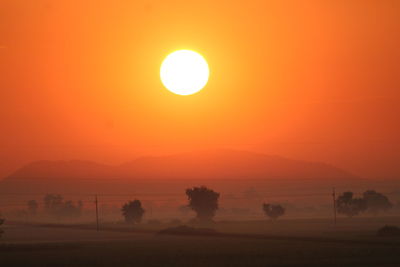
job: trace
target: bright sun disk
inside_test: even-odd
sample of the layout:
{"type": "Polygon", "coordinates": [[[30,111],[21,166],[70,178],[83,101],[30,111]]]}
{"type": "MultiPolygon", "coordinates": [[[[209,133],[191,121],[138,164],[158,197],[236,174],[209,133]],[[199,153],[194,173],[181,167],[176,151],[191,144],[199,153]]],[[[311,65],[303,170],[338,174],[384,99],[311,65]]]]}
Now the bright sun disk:
{"type": "Polygon", "coordinates": [[[160,75],[163,85],[170,91],[179,95],[191,95],[201,90],[207,84],[209,76],[209,68],[206,61],[199,53],[189,50],[178,50],[168,55],[162,63],[160,70],[160,75]]]}

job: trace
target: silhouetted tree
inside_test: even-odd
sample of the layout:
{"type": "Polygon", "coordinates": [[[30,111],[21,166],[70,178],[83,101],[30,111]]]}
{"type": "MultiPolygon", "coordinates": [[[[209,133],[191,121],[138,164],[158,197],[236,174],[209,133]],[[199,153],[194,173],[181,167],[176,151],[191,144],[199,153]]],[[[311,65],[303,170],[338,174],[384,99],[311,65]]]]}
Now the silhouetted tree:
{"type": "Polygon", "coordinates": [[[366,204],[367,210],[369,212],[376,214],[380,212],[385,212],[389,210],[393,206],[390,202],[386,196],[373,190],[368,190],[363,193],[363,198],[366,204]]]}
{"type": "Polygon", "coordinates": [[[352,217],[359,214],[360,213],[365,211],[367,207],[366,204],[365,200],[361,198],[353,198],[353,192],[345,192],[340,196],[338,197],[336,201],[337,211],[339,213],[352,217]]]}
{"type": "Polygon", "coordinates": [[[28,213],[31,215],[36,215],[38,210],[38,204],[36,200],[29,200],[27,203],[28,209],[28,213]]]}
{"type": "Polygon", "coordinates": [[[62,210],[63,198],[61,195],[48,194],[44,196],[44,208],[47,213],[51,215],[59,215],[61,208],[62,210]]]}
{"type": "Polygon", "coordinates": [[[129,203],[124,204],[121,210],[126,222],[131,223],[140,223],[145,212],[145,211],[142,207],[140,200],[136,200],[132,201],[127,202],[129,203]]]}
{"type": "Polygon", "coordinates": [[[285,214],[285,208],[278,204],[274,205],[275,204],[265,204],[264,202],[263,207],[263,209],[266,215],[269,217],[274,220],[281,216],[285,214]]]}
{"type": "Polygon", "coordinates": [[[186,194],[188,198],[189,202],[189,207],[196,212],[198,221],[211,221],[214,216],[216,211],[218,208],[218,201],[220,194],[206,187],[202,186],[203,187],[194,187],[186,190],[186,194]]]}
{"type": "Polygon", "coordinates": [[[62,217],[79,217],[81,214],[82,209],[83,205],[82,201],[78,201],[77,204],[74,204],[73,201],[63,201],[63,197],[61,195],[57,195],[47,194],[44,198],[44,203],[45,211],[49,214],[53,216],[62,217]]]}

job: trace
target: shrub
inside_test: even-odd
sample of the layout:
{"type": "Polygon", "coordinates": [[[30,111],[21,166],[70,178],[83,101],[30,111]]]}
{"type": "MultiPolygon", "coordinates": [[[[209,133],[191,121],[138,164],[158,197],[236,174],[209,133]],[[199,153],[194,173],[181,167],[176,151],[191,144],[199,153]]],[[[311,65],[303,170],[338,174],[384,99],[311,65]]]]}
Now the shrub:
{"type": "Polygon", "coordinates": [[[272,219],[275,220],[279,217],[285,214],[285,210],[281,205],[277,204],[276,205],[272,204],[265,204],[264,202],[263,207],[263,209],[266,215],[272,219]]]}

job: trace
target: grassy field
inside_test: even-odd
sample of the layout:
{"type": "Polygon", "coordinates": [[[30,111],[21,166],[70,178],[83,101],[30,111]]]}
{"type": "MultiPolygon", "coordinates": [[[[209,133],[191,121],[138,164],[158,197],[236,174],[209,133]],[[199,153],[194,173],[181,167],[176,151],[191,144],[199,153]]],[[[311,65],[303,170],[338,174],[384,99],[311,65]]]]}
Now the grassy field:
{"type": "Polygon", "coordinates": [[[334,228],[330,220],[284,220],[275,222],[261,221],[237,222],[217,222],[212,226],[221,236],[176,236],[155,234],[160,229],[172,226],[167,224],[151,225],[145,224],[134,228],[123,224],[102,224],[103,230],[97,233],[91,225],[67,225],[57,226],[22,225],[18,224],[5,226],[6,232],[0,242],[0,264],[6,266],[204,266],[285,266],[289,265],[308,266],[400,266],[400,237],[377,237],[376,230],[385,224],[399,224],[400,218],[368,218],[340,219],[334,228]]]}

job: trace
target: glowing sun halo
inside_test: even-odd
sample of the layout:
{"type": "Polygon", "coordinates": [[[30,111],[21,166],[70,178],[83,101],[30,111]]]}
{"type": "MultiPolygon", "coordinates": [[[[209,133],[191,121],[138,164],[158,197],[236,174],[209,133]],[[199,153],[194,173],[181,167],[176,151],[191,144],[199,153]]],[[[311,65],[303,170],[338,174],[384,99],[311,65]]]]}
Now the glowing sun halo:
{"type": "Polygon", "coordinates": [[[179,95],[190,95],[199,91],[207,84],[209,76],[209,68],[207,62],[200,54],[190,50],[178,50],[168,55],[161,64],[160,73],[161,80],[164,86],[170,91],[179,95]]]}

